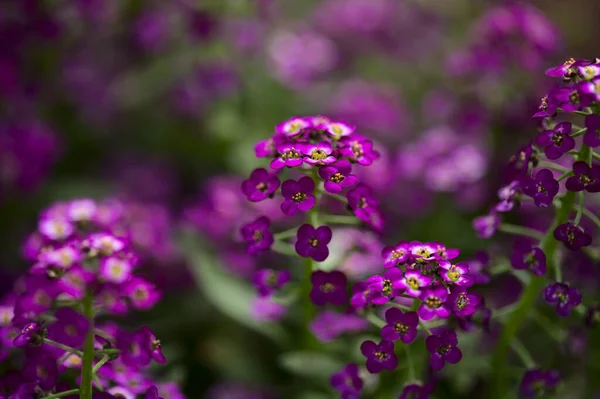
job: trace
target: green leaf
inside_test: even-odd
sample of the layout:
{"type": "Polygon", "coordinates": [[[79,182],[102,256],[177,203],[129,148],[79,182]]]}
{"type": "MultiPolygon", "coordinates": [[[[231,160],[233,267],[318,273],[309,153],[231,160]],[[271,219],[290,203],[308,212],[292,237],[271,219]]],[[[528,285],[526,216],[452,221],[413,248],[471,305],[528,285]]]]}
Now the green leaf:
{"type": "Polygon", "coordinates": [[[322,352],[316,352],[303,351],[299,352],[289,352],[280,356],[279,361],[282,367],[283,367],[292,373],[306,377],[324,380],[328,380],[331,375],[343,368],[344,363],[338,360],[333,358],[327,354],[322,352]]]}

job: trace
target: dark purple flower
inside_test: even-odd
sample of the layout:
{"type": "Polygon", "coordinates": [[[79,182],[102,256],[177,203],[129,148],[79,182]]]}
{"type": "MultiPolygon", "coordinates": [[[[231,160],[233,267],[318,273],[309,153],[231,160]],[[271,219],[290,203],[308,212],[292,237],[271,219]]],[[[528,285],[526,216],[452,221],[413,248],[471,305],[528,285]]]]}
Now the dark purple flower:
{"type": "Polygon", "coordinates": [[[367,282],[369,285],[369,289],[372,293],[370,301],[375,304],[383,304],[404,292],[404,289],[402,283],[403,273],[400,269],[394,268],[386,270],[383,276],[375,275],[368,278],[367,282]]]}
{"type": "Polygon", "coordinates": [[[159,392],[157,387],[155,386],[151,386],[146,392],[144,398],[145,399],[164,399],[163,397],[159,396],[159,392]]]}
{"type": "Polygon", "coordinates": [[[358,333],[366,330],[369,326],[369,322],[363,317],[349,313],[344,314],[329,310],[325,310],[315,317],[310,323],[309,328],[312,334],[321,342],[329,342],[334,340],[344,333],[358,333]]]}
{"type": "Polygon", "coordinates": [[[277,289],[281,287],[291,280],[291,272],[287,270],[278,271],[270,269],[261,269],[256,272],[252,280],[260,295],[263,296],[269,296],[277,289]]]}
{"type": "Polygon", "coordinates": [[[312,289],[310,293],[311,300],[315,305],[322,306],[328,303],[338,306],[342,306],[346,303],[347,297],[346,285],[347,281],[346,275],[342,272],[338,271],[327,272],[319,270],[313,272],[311,276],[312,289]]]}
{"type": "Polygon", "coordinates": [[[326,141],[322,141],[317,144],[305,144],[303,148],[304,162],[313,165],[326,165],[333,164],[338,159],[332,155],[333,150],[331,144],[326,141]]]}
{"type": "Polygon", "coordinates": [[[45,391],[50,391],[55,385],[58,379],[59,372],[56,359],[54,357],[43,354],[33,357],[29,357],[24,369],[23,370],[23,375],[31,381],[37,381],[38,385],[45,391]]]}
{"type": "Polygon", "coordinates": [[[584,144],[590,147],[595,148],[600,146],[600,115],[593,114],[586,116],[585,121],[585,126],[587,129],[584,135],[583,140],[584,144]]]}
{"type": "Polygon", "coordinates": [[[352,295],[350,299],[350,305],[355,308],[364,308],[368,306],[372,297],[373,293],[369,286],[371,285],[367,282],[361,282],[354,283],[352,290],[352,295]]]}
{"type": "Polygon", "coordinates": [[[383,248],[381,255],[384,260],[384,268],[391,268],[405,263],[409,260],[411,255],[411,251],[409,243],[404,241],[394,246],[387,246],[383,248]]]}
{"type": "Polygon", "coordinates": [[[547,95],[542,98],[537,112],[533,115],[533,118],[544,118],[549,117],[555,115],[559,106],[559,103],[556,99],[553,93],[556,89],[556,88],[547,95]]]}
{"type": "Polygon", "coordinates": [[[587,86],[592,83],[588,82],[581,82],[573,86],[557,89],[553,94],[555,99],[559,104],[559,106],[564,112],[569,113],[580,110],[590,105],[593,100],[593,97],[586,93],[588,90],[587,86]]]}
{"type": "Polygon", "coordinates": [[[303,162],[302,153],[301,148],[297,145],[290,143],[284,143],[277,146],[277,151],[279,155],[275,159],[271,161],[270,166],[273,169],[277,170],[281,169],[285,166],[289,167],[293,167],[300,166],[303,162]]]}
{"type": "Polygon", "coordinates": [[[521,182],[517,180],[515,180],[508,185],[501,188],[498,192],[498,196],[500,201],[494,208],[495,211],[500,212],[506,212],[510,211],[520,204],[521,182]]]}
{"type": "Polygon", "coordinates": [[[473,227],[478,237],[483,238],[489,238],[493,236],[497,230],[500,223],[500,218],[497,214],[492,212],[490,214],[478,217],[473,220],[473,227]]]}
{"type": "Polygon", "coordinates": [[[465,317],[471,315],[475,313],[477,306],[481,303],[481,298],[478,294],[474,293],[468,293],[465,287],[453,286],[450,294],[448,298],[447,302],[456,316],[461,317],[465,317]]]}
{"type": "Polygon", "coordinates": [[[544,153],[548,159],[553,160],[560,158],[565,153],[575,148],[575,140],[570,135],[572,128],[572,124],[569,122],[560,122],[551,130],[544,131],[536,138],[536,142],[539,146],[544,147],[544,153]]]}
{"type": "Polygon", "coordinates": [[[565,184],[566,188],[571,191],[577,192],[585,190],[586,191],[592,193],[600,192],[600,166],[596,165],[589,166],[586,162],[578,161],[573,164],[573,171],[574,175],[568,178],[565,184]]]}
{"type": "Polygon", "coordinates": [[[473,259],[468,261],[469,267],[469,276],[471,277],[473,285],[483,285],[489,283],[491,277],[487,269],[490,262],[490,258],[488,254],[484,251],[477,251],[473,259]]]}
{"type": "Polygon", "coordinates": [[[542,276],[546,274],[546,257],[543,251],[539,248],[534,246],[526,240],[518,240],[515,244],[513,253],[510,259],[513,267],[518,270],[530,270],[535,276],[542,276]]]}
{"type": "Polygon", "coordinates": [[[340,193],[344,188],[354,186],[358,181],[358,176],[351,174],[352,166],[348,160],[342,159],[332,165],[323,167],[319,169],[319,175],[325,182],[324,187],[327,192],[335,194],[340,193]]]}
{"type": "Polygon", "coordinates": [[[315,186],[313,179],[307,176],[304,176],[297,182],[293,180],[288,180],[284,181],[281,187],[281,190],[284,200],[281,205],[282,212],[290,216],[295,214],[301,211],[305,212],[311,209],[315,204],[314,190],[315,186]]]}
{"type": "Polygon", "coordinates": [[[55,316],[57,320],[49,327],[49,338],[66,345],[73,347],[79,347],[83,345],[87,333],[89,329],[89,321],[82,315],[70,308],[65,307],[56,311],[55,316]]]}
{"type": "Polygon", "coordinates": [[[526,176],[531,166],[536,163],[536,159],[531,144],[527,144],[519,149],[509,160],[509,168],[512,172],[513,178],[517,178],[526,176]]]}
{"type": "Polygon", "coordinates": [[[559,183],[554,177],[551,171],[547,169],[543,169],[538,171],[534,178],[528,178],[524,187],[524,193],[534,199],[535,204],[539,207],[549,207],[552,203],[554,198],[559,190],[559,183]]]}
{"type": "Polygon", "coordinates": [[[43,328],[40,324],[36,323],[28,323],[22,328],[21,333],[16,336],[13,341],[13,345],[16,347],[22,347],[30,344],[34,345],[38,345],[42,342],[45,332],[43,328]]]}
{"type": "Polygon", "coordinates": [[[362,343],[360,349],[362,354],[367,358],[366,367],[370,373],[375,374],[380,372],[385,369],[388,370],[394,370],[399,363],[394,351],[394,344],[392,341],[382,340],[380,344],[376,344],[375,342],[369,340],[362,343]]]}
{"type": "Polygon", "coordinates": [[[428,288],[423,290],[420,299],[423,301],[418,309],[418,314],[422,320],[429,320],[436,316],[442,318],[446,318],[450,315],[450,311],[446,304],[448,293],[445,287],[441,286],[433,288],[428,288]]]}
{"type": "Polygon", "coordinates": [[[348,204],[355,214],[358,219],[365,222],[370,222],[372,214],[378,211],[379,202],[374,197],[371,189],[366,185],[361,183],[347,193],[348,204]]]}
{"type": "Polygon", "coordinates": [[[482,327],[484,331],[490,333],[490,324],[492,313],[490,309],[485,306],[484,300],[482,297],[477,308],[476,306],[475,312],[470,315],[463,317],[457,317],[457,326],[461,329],[465,331],[472,331],[476,327],[482,327]]]}
{"type": "Polygon", "coordinates": [[[570,223],[558,225],[554,231],[554,235],[555,239],[564,243],[566,247],[574,251],[579,249],[579,248],[591,245],[592,239],[590,235],[586,234],[582,227],[570,223]]]}
{"type": "Polygon", "coordinates": [[[275,240],[269,229],[270,225],[270,221],[267,217],[263,216],[241,227],[242,236],[247,243],[247,252],[252,255],[256,255],[269,249],[275,240]]]}
{"type": "Polygon", "coordinates": [[[419,298],[422,292],[423,288],[428,286],[433,282],[433,277],[424,275],[417,269],[407,269],[400,284],[405,289],[405,293],[415,298],[419,298]]]}
{"type": "Polygon", "coordinates": [[[403,313],[400,309],[392,307],[385,312],[385,319],[387,323],[381,330],[381,336],[383,340],[395,341],[399,339],[403,342],[407,344],[413,341],[417,335],[417,327],[419,323],[419,318],[416,312],[409,312],[403,313]]]}
{"type": "Polygon", "coordinates": [[[327,244],[331,241],[332,235],[332,231],[330,227],[326,226],[321,226],[315,229],[312,225],[304,224],[298,229],[297,236],[297,240],[295,246],[296,252],[303,257],[309,257],[318,262],[324,261],[329,255],[329,251],[327,244]]]}
{"type": "Polygon", "coordinates": [[[248,179],[242,182],[242,190],[250,202],[259,202],[273,195],[274,192],[278,189],[280,182],[279,178],[275,175],[270,173],[264,168],[260,168],[254,170],[248,179]]]}
{"type": "Polygon", "coordinates": [[[151,354],[146,345],[146,334],[140,331],[132,333],[121,330],[120,329],[116,335],[116,348],[120,350],[120,359],[127,367],[137,368],[144,367],[150,364],[152,358],[151,354]]]}
{"type": "Polygon", "coordinates": [[[347,364],[343,369],[331,376],[330,381],[331,386],[340,393],[341,399],[358,399],[364,383],[358,374],[359,370],[357,364],[347,364]]]}
{"type": "Polygon", "coordinates": [[[440,271],[441,276],[447,283],[454,284],[460,286],[468,286],[472,284],[472,279],[468,275],[470,268],[469,264],[466,262],[461,262],[454,264],[448,261],[438,261],[438,266],[445,271],[440,271]]]}
{"type": "Polygon", "coordinates": [[[347,157],[361,165],[368,166],[372,164],[374,160],[378,159],[380,155],[379,153],[373,150],[373,145],[372,141],[366,139],[356,135],[353,135],[342,138],[340,142],[343,146],[341,149],[341,154],[347,157]]]}
{"type": "Polygon", "coordinates": [[[431,392],[431,387],[427,385],[423,386],[416,384],[409,384],[404,387],[403,390],[398,399],[428,399],[431,392]]]}
{"type": "Polygon", "coordinates": [[[560,317],[568,317],[572,310],[574,308],[580,305],[582,301],[582,297],[578,290],[564,283],[555,282],[551,284],[544,289],[544,299],[550,304],[555,304],[557,312],[560,317]]]}
{"type": "Polygon", "coordinates": [[[436,371],[442,370],[446,362],[452,364],[457,364],[462,358],[462,353],[457,346],[458,342],[457,337],[455,332],[451,330],[446,330],[440,335],[431,335],[427,337],[426,342],[427,350],[431,353],[430,362],[431,367],[436,371]]]}
{"type": "Polygon", "coordinates": [[[553,370],[530,369],[524,375],[519,388],[519,395],[525,398],[530,399],[543,396],[556,387],[560,379],[559,371],[553,370]]]}

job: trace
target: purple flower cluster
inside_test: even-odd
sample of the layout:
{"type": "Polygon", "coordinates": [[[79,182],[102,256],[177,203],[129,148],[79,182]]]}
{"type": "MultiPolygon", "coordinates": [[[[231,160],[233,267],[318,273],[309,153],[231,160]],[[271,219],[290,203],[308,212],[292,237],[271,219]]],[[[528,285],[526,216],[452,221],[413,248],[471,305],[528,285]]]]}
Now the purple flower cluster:
{"type": "Polygon", "coordinates": [[[31,235],[24,249],[25,255],[34,262],[28,273],[16,287],[14,292],[2,301],[2,321],[0,331],[3,341],[0,359],[4,359],[16,347],[26,347],[24,372],[9,371],[11,378],[0,381],[0,391],[12,397],[24,397],[24,390],[29,390],[38,397],[71,389],[62,375],[72,374],[71,370],[83,374],[79,384],[86,383],[84,375],[92,370],[85,363],[88,356],[96,365],[94,375],[95,387],[104,387],[106,391],[93,394],[95,398],[133,398],[140,394],[152,399],[166,396],[170,390],[182,397],[175,386],[156,384],[145,370],[152,360],[163,365],[166,361],[160,341],[147,326],[130,333],[114,323],[96,323],[96,317],[102,315],[125,315],[130,309],[145,310],[152,308],[161,297],[161,293],[151,282],[136,274],[139,257],[132,245],[131,232],[123,228],[123,209],[118,202],[99,202],[89,199],[77,199],[67,202],[56,203],[41,213],[37,232],[31,235]]]}

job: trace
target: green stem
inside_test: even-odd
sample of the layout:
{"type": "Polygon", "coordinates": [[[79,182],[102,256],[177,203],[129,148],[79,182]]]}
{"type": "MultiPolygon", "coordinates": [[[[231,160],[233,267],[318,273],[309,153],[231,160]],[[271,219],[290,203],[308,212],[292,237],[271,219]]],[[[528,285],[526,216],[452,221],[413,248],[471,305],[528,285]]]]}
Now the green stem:
{"type": "MultiPolygon", "coordinates": [[[[312,274],[315,268],[315,261],[309,257],[305,259],[305,276],[302,282],[302,295],[304,299],[304,315],[305,337],[307,347],[314,347],[316,342],[314,337],[310,332],[309,325],[315,314],[315,308],[310,298],[310,293],[312,289],[312,281],[311,283],[312,274]]],[[[315,229],[319,227],[318,209],[320,196],[318,191],[315,189],[315,204],[307,213],[307,223],[313,226],[315,229]]],[[[313,167],[311,175],[316,187],[317,187],[319,183],[318,172],[317,168],[313,167]]]]}
{"type": "Polygon", "coordinates": [[[273,234],[274,239],[277,240],[281,240],[295,236],[297,233],[298,228],[296,227],[291,229],[290,229],[277,233],[273,234]]]}
{"type": "Polygon", "coordinates": [[[591,220],[599,229],[600,227],[600,218],[593,213],[589,210],[585,208],[583,208],[583,214],[591,220]]]}
{"type": "Polygon", "coordinates": [[[531,355],[522,342],[518,338],[514,338],[512,342],[511,346],[514,351],[520,358],[525,366],[529,369],[534,368],[536,364],[531,355]]]}
{"type": "Polygon", "coordinates": [[[564,173],[556,180],[559,182],[571,176],[572,175],[572,171],[569,171],[564,173]]]}
{"type": "Polygon", "coordinates": [[[94,331],[94,334],[99,336],[109,341],[114,341],[115,338],[102,330],[96,328],[92,331],[94,331]]]}
{"type": "Polygon", "coordinates": [[[592,154],[593,159],[600,160],[600,154],[595,153],[594,151],[592,154]]]}
{"type": "Polygon", "coordinates": [[[348,202],[346,197],[342,195],[330,193],[326,191],[322,190],[317,191],[322,194],[326,195],[337,200],[346,204],[348,202]]]}
{"type": "Polygon", "coordinates": [[[324,223],[336,224],[349,225],[357,225],[361,223],[361,221],[354,216],[346,215],[322,215],[321,218],[324,223]]]}
{"type": "Polygon", "coordinates": [[[64,397],[66,396],[78,394],[80,391],[79,389],[73,389],[71,390],[65,391],[47,396],[46,396],[41,399],[54,399],[64,397]]]}
{"type": "Polygon", "coordinates": [[[541,161],[538,163],[538,167],[542,168],[546,168],[551,169],[558,171],[562,173],[565,173],[569,171],[570,170],[566,168],[557,164],[552,163],[548,162],[541,161]]]}
{"type": "Polygon", "coordinates": [[[574,138],[583,135],[587,130],[587,128],[583,128],[573,133],[573,134],[570,136],[574,138]]]}
{"type": "Polygon", "coordinates": [[[92,293],[89,289],[83,301],[84,315],[90,323],[84,346],[82,365],[82,375],[80,395],[80,399],[92,399],[93,362],[94,358],[94,320],[93,297],[92,293]]]}
{"type": "Polygon", "coordinates": [[[522,226],[515,225],[503,223],[499,226],[498,230],[502,232],[510,234],[523,236],[532,238],[539,241],[543,239],[543,234],[537,230],[522,226]]]}
{"type": "Polygon", "coordinates": [[[119,354],[121,351],[118,349],[100,349],[102,350],[97,350],[95,351],[95,355],[104,355],[102,354],[108,355],[112,355],[119,354]]]}
{"type": "Polygon", "coordinates": [[[419,324],[424,331],[429,335],[433,335],[431,331],[428,326],[427,326],[421,321],[419,321],[419,324]]]}
{"type": "Polygon", "coordinates": [[[578,203],[576,216],[573,223],[576,225],[579,225],[581,218],[583,214],[584,204],[584,194],[582,190],[581,192],[579,192],[577,196],[578,200],[578,203]]]}
{"type": "Polygon", "coordinates": [[[410,382],[411,381],[415,381],[416,379],[416,373],[414,363],[410,349],[410,345],[404,343],[403,347],[406,355],[407,364],[409,375],[410,382]]]}
{"type": "Polygon", "coordinates": [[[105,355],[104,357],[93,366],[92,373],[95,374],[96,374],[101,367],[110,359],[110,356],[105,355]]]}
{"type": "MultiPolygon", "coordinates": [[[[578,115],[585,116],[591,115],[590,114],[590,113],[582,111],[572,111],[571,113],[578,115]]],[[[562,113],[563,112],[561,108],[562,113]]]]}
{"type": "Polygon", "coordinates": [[[388,302],[387,305],[389,305],[393,307],[395,307],[404,311],[411,311],[413,310],[412,307],[400,304],[396,302],[388,302]]]}
{"type": "Polygon", "coordinates": [[[366,315],[367,319],[375,326],[379,328],[383,328],[386,324],[386,322],[380,318],[374,313],[372,312],[368,312],[366,315]]]}
{"type": "Polygon", "coordinates": [[[72,354],[77,354],[75,355],[83,356],[82,352],[76,349],[71,347],[52,340],[45,338],[44,337],[43,343],[56,347],[72,354]]]}

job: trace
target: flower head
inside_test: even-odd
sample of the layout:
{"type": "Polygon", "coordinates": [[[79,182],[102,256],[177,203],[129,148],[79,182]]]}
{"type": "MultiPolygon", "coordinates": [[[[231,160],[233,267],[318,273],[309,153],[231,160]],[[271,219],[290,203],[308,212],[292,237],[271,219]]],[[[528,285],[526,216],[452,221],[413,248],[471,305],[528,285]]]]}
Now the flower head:
{"type": "Polygon", "coordinates": [[[441,276],[447,283],[454,284],[460,286],[468,286],[472,284],[472,279],[468,275],[470,268],[468,262],[461,262],[454,264],[448,261],[439,261],[438,264],[441,269],[446,270],[441,272],[441,276]]]}
{"type": "Polygon", "coordinates": [[[490,213],[490,214],[478,217],[473,220],[473,227],[478,237],[483,238],[489,238],[493,236],[497,230],[500,223],[500,217],[495,213],[490,213]]]}
{"type": "Polygon", "coordinates": [[[391,341],[383,340],[378,344],[369,340],[362,343],[360,349],[362,354],[367,358],[366,367],[369,372],[375,374],[380,372],[385,369],[388,370],[394,370],[399,363],[394,351],[394,343],[391,341]]]}
{"type": "Polygon", "coordinates": [[[340,141],[342,145],[341,150],[341,154],[347,157],[352,161],[364,166],[368,166],[372,164],[374,160],[378,159],[380,155],[377,151],[373,150],[373,142],[364,138],[353,135],[344,138],[340,141]]]}
{"type": "Polygon", "coordinates": [[[333,150],[332,145],[326,141],[322,141],[316,144],[305,144],[302,151],[305,156],[303,161],[311,165],[329,165],[335,163],[338,159],[332,155],[333,150]]]}
{"type": "Polygon", "coordinates": [[[348,204],[355,214],[358,219],[367,223],[371,221],[371,216],[378,211],[379,202],[375,198],[370,188],[366,185],[360,182],[356,187],[347,193],[348,204]]]}
{"type": "Polygon", "coordinates": [[[277,146],[277,153],[279,154],[276,158],[271,161],[270,166],[272,169],[277,170],[281,169],[286,166],[289,167],[295,167],[300,166],[303,162],[302,150],[301,146],[295,144],[289,143],[282,143],[277,146]]]}
{"type": "Polygon", "coordinates": [[[420,298],[422,302],[418,309],[418,313],[421,319],[425,320],[429,320],[436,316],[443,318],[449,317],[450,311],[446,304],[448,293],[445,287],[441,286],[433,288],[429,288],[422,290],[420,298]]]}
{"type": "Polygon", "coordinates": [[[315,204],[315,197],[314,195],[315,185],[312,177],[304,176],[297,182],[293,180],[286,180],[282,185],[281,189],[284,200],[281,205],[282,212],[290,216],[300,212],[305,212],[311,209],[315,204]]]}
{"type": "Polygon", "coordinates": [[[424,275],[418,270],[414,269],[407,269],[400,284],[405,290],[406,294],[416,298],[420,297],[423,288],[427,287],[433,282],[433,277],[424,275]]]}
{"type": "Polygon", "coordinates": [[[311,277],[312,289],[310,293],[311,301],[318,306],[322,306],[328,303],[339,306],[345,305],[347,298],[346,286],[347,280],[346,276],[343,272],[337,271],[327,272],[318,270],[312,273],[311,277]]]}
{"type": "Polygon", "coordinates": [[[417,335],[417,327],[419,323],[419,318],[416,312],[409,312],[403,313],[399,308],[389,308],[385,313],[385,319],[387,324],[381,329],[381,336],[383,340],[395,341],[399,339],[403,342],[407,344],[413,341],[417,335]]]}
{"type": "Polygon", "coordinates": [[[510,211],[520,204],[520,197],[522,189],[520,180],[515,180],[508,185],[501,188],[498,192],[498,196],[501,201],[493,208],[497,212],[506,212],[510,211]]]}
{"type": "Polygon", "coordinates": [[[559,190],[559,184],[554,177],[551,171],[547,169],[543,169],[538,171],[534,178],[527,179],[524,188],[524,193],[534,199],[535,204],[539,207],[549,207],[552,203],[554,198],[559,190]]]}
{"type": "Polygon", "coordinates": [[[600,115],[593,114],[586,116],[585,123],[586,131],[583,140],[584,144],[590,147],[595,148],[600,146],[600,115]]]}
{"type": "Polygon", "coordinates": [[[368,306],[372,297],[373,293],[368,282],[358,282],[353,285],[352,291],[352,295],[350,299],[350,305],[355,308],[364,308],[368,306]]]}
{"type": "Polygon", "coordinates": [[[447,302],[451,308],[454,314],[459,317],[464,317],[472,315],[476,310],[481,301],[481,297],[475,293],[468,293],[465,287],[453,286],[450,294],[448,298],[447,302]]]}
{"type": "Polygon", "coordinates": [[[268,250],[274,242],[273,234],[269,231],[270,225],[270,221],[267,217],[263,216],[241,227],[242,236],[247,243],[247,252],[252,255],[256,255],[268,250]]]}
{"type": "Polygon", "coordinates": [[[356,399],[358,398],[363,387],[363,382],[358,374],[359,370],[357,364],[347,364],[343,369],[331,376],[330,381],[331,386],[340,393],[342,399],[356,399]]]}
{"type": "Polygon", "coordinates": [[[279,178],[275,175],[270,173],[264,168],[254,169],[253,171],[248,179],[242,182],[242,191],[250,202],[259,202],[273,195],[278,188],[279,188],[280,182],[279,178]]]}
{"type": "Polygon", "coordinates": [[[408,242],[402,242],[394,246],[387,246],[383,248],[381,255],[384,260],[384,268],[391,268],[406,263],[410,259],[411,255],[411,250],[410,246],[408,242]]]}
{"type": "Polygon", "coordinates": [[[395,268],[387,269],[383,275],[384,276],[374,275],[367,279],[367,283],[369,284],[369,290],[373,293],[369,300],[375,304],[383,304],[404,292],[404,289],[402,283],[403,272],[399,269],[395,268]]]}
{"type": "Polygon", "coordinates": [[[327,192],[335,194],[340,193],[345,188],[355,185],[358,181],[357,175],[351,174],[352,166],[348,160],[342,159],[331,165],[323,167],[319,169],[319,175],[325,182],[324,187],[327,192]]]}
{"type": "Polygon", "coordinates": [[[542,276],[546,274],[546,257],[543,251],[539,248],[535,247],[525,240],[518,240],[515,244],[513,253],[510,259],[513,267],[518,270],[530,270],[535,276],[542,276]]]}
{"type": "Polygon", "coordinates": [[[288,283],[291,279],[291,275],[290,271],[286,270],[278,271],[270,269],[261,269],[256,272],[252,280],[260,295],[263,296],[270,296],[274,291],[288,283]]]}
{"type": "Polygon", "coordinates": [[[430,358],[430,366],[436,371],[441,370],[447,362],[451,364],[457,364],[462,358],[462,353],[457,346],[458,342],[457,337],[455,332],[451,330],[446,330],[440,335],[431,335],[427,337],[426,342],[427,350],[431,353],[430,358]]]}
{"type": "Polygon", "coordinates": [[[296,252],[303,257],[309,257],[318,262],[324,261],[329,255],[329,250],[327,246],[331,240],[332,236],[332,231],[330,227],[326,226],[321,226],[315,229],[314,227],[308,224],[304,224],[298,229],[297,236],[297,240],[295,246],[296,252]]]}
{"type": "Polygon", "coordinates": [[[531,399],[542,396],[557,386],[560,379],[559,371],[553,370],[530,369],[524,375],[519,388],[519,394],[526,399],[531,399]]]}
{"type": "Polygon", "coordinates": [[[560,317],[567,317],[571,313],[572,309],[580,305],[582,301],[582,297],[578,290],[566,284],[557,282],[551,284],[544,289],[544,299],[550,304],[555,304],[557,312],[560,317]]]}
{"type": "Polygon", "coordinates": [[[572,124],[569,122],[560,122],[551,130],[547,130],[543,132],[537,137],[536,142],[539,146],[544,147],[544,152],[547,158],[551,160],[555,160],[561,157],[565,153],[575,148],[575,140],[570,136],[572,128],[572,124]]]}
{"type": "Polygon", "coordinates": [[[564,243],[566,247],[574,251],[579,249],[583,247],[591,245],[592,240],[590,235],[586,234],[582,227],[575,225],[571,223],[565,223],[556,227],[553,234],[556,239],[564,243]]]}
{"type": "Polygon", "coordinates": [[[573,173],[574,175],[568,178],[565,184],[566,188],[570,191],[578,192],[581,191],[586,191],[592,193],[600,192],[600,166],[596,165],[589,166],[586,162],[578,161],[573,164],[573,173]]]}

